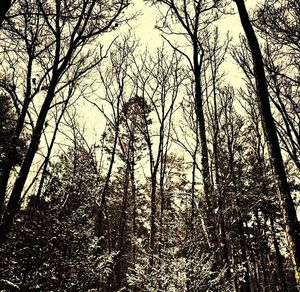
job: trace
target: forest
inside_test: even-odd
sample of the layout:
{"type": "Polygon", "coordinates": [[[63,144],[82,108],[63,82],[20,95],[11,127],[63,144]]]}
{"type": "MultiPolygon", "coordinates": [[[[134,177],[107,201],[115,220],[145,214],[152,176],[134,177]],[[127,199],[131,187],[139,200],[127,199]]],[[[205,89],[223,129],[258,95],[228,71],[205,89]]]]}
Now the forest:
{"type": "Polygon", "coordinates": [[[168,292],[300,292],[300,143],[300,1],[294,0],[0,0],[0,291],[168,292]]]}

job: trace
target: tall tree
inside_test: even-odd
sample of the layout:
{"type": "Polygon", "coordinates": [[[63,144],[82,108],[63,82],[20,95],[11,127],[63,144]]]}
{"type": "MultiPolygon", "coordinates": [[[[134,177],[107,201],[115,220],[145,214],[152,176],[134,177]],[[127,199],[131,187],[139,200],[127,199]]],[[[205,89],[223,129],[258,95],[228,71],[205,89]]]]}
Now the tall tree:
{"type": "Polygon", "coordinates": [[[300,51],[298,33],[300,28],[298,21],[300,14],[299,4],[298,1],[277,1],[275,6],[273,1],[266,1],[263,6],[256,9],[257,20],[254,24],[258,30],[259,35],[265,42],[264,60],[269,84],[269,91],[271,100],[278,114],[275,118],[277,123],[277,127],[278,133],[282,147],[288,154],[298,169],[298,173],[300,169],[299,158],[298,160],[300,146],[299,144],[300,134],[298,126],[300,117],[298,104],[299,104],[298,94],[300,83],[298,78],[299,72],[299,57],[300,51]]]}
{"type": "Polygon", "coordinates": [[[261,50],[247,11],[244,0],[234,0],[237,6],[241,22],[251,51],[254,68],[254,74],[256,83],[257,97],[261,114],[265,135],[268,142],[270,153],[270,158],[273,166],[279,194],[281,199],[283,215],[292,258],[295,270],[295,275],[298,286],[300,286],[300,230],[296,212],[293,200],[291,196],[281,152],[275,125],[270,106],[268,88],[261,50]]]}
{"type": "MultiPolygon", "coordinates": [[[[57,93],[63,90],[73,80],[83,77],[101,61],[104,56],[92,54],[90,50],[84,51],[84,47],[96,45],[93,41],[100,35],[113,29],[118,21],[122,21],[121,14],[130,3],[126,1],[112,2],[105,6],[95,1],[76,2],[72,1],[50,3],[46,2],[24,0],[16,9],[26,10],[17,15],[17,20],[12,20],[10,31],[18,36],[25,44],[25,48],[30,51],[31,63],[36,57],[38,66],[41,72],[32,78],[32,72],[28,72],[23,114],[18,123],[14,137],[18,137],[22,129],[29,106],[34,96],[43,92],[43,101],[37,116],[28,149],[10,195],[0,226],[0,240],[4,240],[9,232],[15,215],[18,211],[21,196],[25,184],[42,135],[47,116],[57,93]],[[35,42],[35,49],[27,45],[35,42]],[[39,24],[38,28],[33,28],[35,24],[39,24]],[[17,26],[23,23],[21,27],[17,26]]],[[[15,142],[12,146],[3,174],[0,187],[0,196],[3,203],[12,166],[11,161],[15,142]]],[[[28,67],[32,70],[33,64],[28,67]]]]}
{"type": "Polygon", "coordinates": [[[204,39],[210,36],[209,28],[220,16],[219,10],[222,5],[221,1],[212,1],[208,0],[194,1],[184,1],[184,3],[174,0],[156,0],[151,2],[161,7],[161,21],[157,27],[162,31],[165,36],[176,36],[181,35],[186,42],[186,44],[189,49],[188,53],[183,52],[179,46],[172,43],[169,39],[165,38],[170,45],[187,59],[191,71],[192,79],[192,89],[195,107],[195,111],[199,128],[199,139],[201,154],[201,169],[203,181],[203,194],[205,199],[206,209],[206,219],[208,223],[209,235],[212,246],[216,246],[217,238],[214,221],[214,216],[212,198],[213,188],[210,176],[210,168],[208,152],[208,145],[206,133],[206,124],[204,112],[204,106],[203,85],[201,80],[204,60],[206,58],[204,46],[204,39]]]}

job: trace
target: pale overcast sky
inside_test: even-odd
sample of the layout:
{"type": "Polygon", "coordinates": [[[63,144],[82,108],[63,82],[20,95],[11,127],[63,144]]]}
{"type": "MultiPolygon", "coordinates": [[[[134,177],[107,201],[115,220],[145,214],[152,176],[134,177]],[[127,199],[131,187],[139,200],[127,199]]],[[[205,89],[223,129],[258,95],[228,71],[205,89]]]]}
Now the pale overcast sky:
{"type": "MultiPolygon", "coordinates": [[[[162,44],[162,39],[159,31],[155,27],[157,15],[157,7],[146,5],[143,0],[135,0],[133,6],[129,9],[136,10],[141,10],[141,15],[135,20],[130,22],[130,25],[133,29],[136,38],[140,40],[140,51],[147,48],[150,50],[154,50],[162,44]]],[[[234,14],[226,15],[222,17],[218,24],[220,29],[220,34],[225,36],[228,31],[234,42],[239,41],[239,34],[243,32],[240,22],[238,14],[234,14]]],[[[84,122],[91,138],[94,137],[93,132],[97,129],[98,134],[101,123],[102,125],[104,120],[103,118],[101,122],[101,118],[99,112],[89,104],[83,105],[84,101],[81,101],[82,109],[80,112],[83,113],[82,119],[84,122]],[[87,110],[83,110],[83,108],[87,108],[87,110]]],[[[241,86],[241,72],[230,56],[228,56],[224,68],[230,76],[229,79],[232,85],[241,86]]],[[[125,34],[129,31],[129,26],[124,26],[112,34],[107,34],[105,38],[109,43],[114,37],[123,33],[125,34]]],[[[249,11],[260,1],[248,0],[247,5],[249,11]]],[[[237,12],[234,2],[232,6],[234,12],[237,12]]]]}

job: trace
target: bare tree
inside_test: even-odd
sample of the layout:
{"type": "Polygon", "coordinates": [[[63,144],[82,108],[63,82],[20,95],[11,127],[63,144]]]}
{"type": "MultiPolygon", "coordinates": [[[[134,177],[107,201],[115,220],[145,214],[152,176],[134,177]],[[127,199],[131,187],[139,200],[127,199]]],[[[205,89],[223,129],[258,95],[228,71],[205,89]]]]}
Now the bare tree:
{"type": "MultiPolygon", "coordinates": [[[[23,127],[24,122],[28,107],[34,96],[40,93],[43,97],[43,102],[40,108],[28,149],[9,198],[7,207],[4,213],[0,227],[1,240],[4,240],[10,229],[13,219],[19,208],[19,201],[33,160],[39,144],[48,112],[57,93],[63,90],[70,82],[86,75],[102,60],[101,51],[99,56],[92,53],[92,47],[97,45],[96,40],[98,36],[113,29],[118,22],[122,22],[121,14],[129,4],[126,0],[104,6],[96,1],[85,1],[79,3],[72,1],[49,3],[37,1],[25,1],[25,5],[20,5],[19,9],[26,9],[26,12],[13,21],[11,31],[17,34],[24,42],[32,57],[39,57],[36,63],[39,67],[40,72],[33,79],[31,71],[27,75],[27,90],[22,117],[19,121],[15,137],[16,140],[23,127]],[[27,22],[32,26],[32,21],[41,25],[39,29],[27,31],[28,27],[27,22]],[[14,23],[25,22],[24,31],[20,33],[14,23]],[[38,47],[33,51],[27,40],[28,36],[38,47]]],[[[9,158],[13,151],[13,147],[11,152],[8,156],[8,162],[2,178],[0,192],[2,202],[6,194],[6,188],[12,166],[9,158]]],[[[33,63],[29,68],[33,69],[33,63]]]]}
{"type": "Polygon", "coordinates": [[[193,92],[197,121],[199,125],[199,138],[201,154],[201,169],[203,181],[203,192],[207,208],[205,216],[208,222],[209,236],[211,237],[210,241],[215,245],[217,241],[216,231],[215,231],[213,206],[212,205],[212,194],[213,190],[212,183],[210,176],[210,171],[208,151],[208,146],[206,132],[206,125],[204,111],[204,97],[203,95],[204,87],[202,83],[203,63],[206,57],[204,40],[210,36],[210,25],[220,17],[220,8],[225,4],[220,1],[185,1],[184,3],[174,0],[167,1],[161,0],[151,2],[161,7],[161,20],[157,27],[163,32],[164,37],[170,45],[187,59],[193,77],[192,82],[193,92]],[[173,36],[179,37],[182,36],[185,41],[185,51],[180,46],[173,44],[169,38],[173,36]]]}
{"type": "MultiPolygon", "coordinates": [[[[152,255],[158,251],[156,246],[158,226],[159,222],[158,218],[158,196],[157,192],[160,188],[160,194],[163,198],[164,165],[168,151],[170,142],[171,121],[175,110],[175,102],[179,94],[180,87],[185,77],[181,72],[180,63],[180,58],[174,53],[169,58],[163,49],[157,51],[156,58],[152,57],[147,63],[147,55],[143,56],[142,65],[136,64],[136,69],[133,75],[138,85],[137,91],[143,100],[142,107],[143,126],[140,130],[146,142],[148,151],[149,159],[151,187],[151,207],[150,230],[150,250],[152,255]],[[157,123],[158,131],[155,135],[152,133],[149,112],[148,106],[155,114],[155,119],[157,123]],[[159,138],[154,139],[154,135],[159,138]]],[[[161,211],[163,214],[163,207],[161,211]]]]}
{"type": "Polygon", "coordinates": [[[242,25],[251,51],[254,68],[254,72],[259,108],[261,113],[263,126],[270,152],[271,161],[273,166],[279,194],[281,199],[283,215],[290,248],[295,271],[295,275],[298,287],[300,284],[300,229],[295,208],[288,184],[277,134],[276,128],[270,106],[268,88],[263,61],[262,55],[259,44],[248,15],[245,5],[244,0],[235,0],[239,13],[242,25]]]}

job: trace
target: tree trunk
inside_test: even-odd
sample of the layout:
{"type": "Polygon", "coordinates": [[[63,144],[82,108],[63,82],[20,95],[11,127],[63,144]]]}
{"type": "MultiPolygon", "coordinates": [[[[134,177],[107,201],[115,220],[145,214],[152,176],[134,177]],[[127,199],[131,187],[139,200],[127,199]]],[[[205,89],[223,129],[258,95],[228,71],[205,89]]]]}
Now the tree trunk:
{"type": "Polygon", "coordinates": [[[117,145],[117,144],[119,137],[119,116],[117,121],[115,134],[114,138],[112,151],[110,159],[108,171],[106,176],[104,185],[100,195],[100,205],[96,215],[96,226],[95,231],[97,236],[100,238],[105,234],[104,219],[105,221],[105,214],[106,198],[109,187],[112,172],[115,160],[117,145]]]}
{"type": "Polygon", "coordinates": [[[264,230],[263,232],[263,228],[261,225],[258,208],[256,208],[255,212],[255,216],[257,228],[259,235],[260,240],[261,238],[261,251],[259,256],[258,263],[258,265],[260,261],[261,268],[259,272],[259,282],[262,287],[265,287],[263,288],[265,292],[265,290],[267,278],[266,271],[269,271],[269,267],[266,266],[267,262],[266,255],[267,257],[268,251],[267,238],[266,238],[264,230]]]}
{"type": "Polygon", "coordinates": [[[241,205],[238,196],[239,196],[238,189],[237,180],[234,168],[234,154],[232,150],[233,148],[231,142],[228,136],[228,144],[229,160],[230,174],[231,180],[233,184],[235,199],[237,210],[237,227],[239,235],[239,238],[238,238],[241,250],[241,256],[242,264],[244,268],[245,274],[243,281],[242,280],[240,284],[243,292],[251,292],[250,277],[249,265],[247,257],[247,250],[245,234],[243,223],[243,216],[241,210],[241,205]]]}
{"type": "Polygon", "coordinates": [[[31,140],[31,141],[24,159],[19,173],[15,183],[5,212],[2,221],[0,225],[0,242],[5,242],[8,232],[9,234],[14,217],[18,211],[22,192],[29,173],[30,168],[35,155],[38,149],[39,144],[43,129],[46,117],[52,101],[55,95],[55,87],[56,81],[53,80],[40,112],[31,140]]]}
{"type": "Polygon", "coordinates": [[[129,193],[130,171],[130,167],[128,159],[127,161],[127,166],[126,166],[123,190],[124,191],[123,196],[121,209],[119,221],[118,235],[116,243],[117,243],[117,251],[119,252],[116,259],[115,272],[115,290],[118,291],[120,290],[123,284],[125,275],[124,276],[124,271],[128,262],[125,264],[124,257],[126,257],[126,250],[127,232],[126,227],[127,219],[128,197],[129,193]]]}
{"type": "MultiPolygon", "coordinates": [[[[249,255],[252,266],[253,276],[252,287],[252,291],[258,291],[262,292],[266,290],[265,289],[264,283],[261,279],[259,271],[260,268],[259,261],[256,257],[255,251],[254,251],[252,245],[251,247],[251,243],[248,248],[249,250],[249,255]]],[[[251,241],[251,236],[247,222],[246,223],[246,231],[247,238],[246,236],[247,241],[251,241]]]]}
{"type": "Polygon", "coordinates": [[[241,256],[242,264],[244,268],[245,272],[245,275],[243,281],[241,281],[242,291],[245,292],[251,292],[250,279],[250,275],[249,266],[248,262],[246,249],[247,249],[246,245],[246,241],[244,228],[243,223],[243,218],[240,209],[240,205],[238,200],[237,199],[237,204],[238,212],[237,216],[239,236],[239,240],[241,251],[241,256]]]}
{"type": "Polygon", "coordinates": [[[278,139],[275,125],[270,106],[268,90],[262,55],[255,33],[250,21],[245,5],[244,0],[235,0],[239,13],[241,22],[250,47],[253,61],[256,84],[257,96],[265,134],[269,149],[270,156],[276,179],[278,191],[280,195],[285,226],[295,272],[295,276],[298,287],[300,286],[300,238],[299,225],[295,208],[288,184],[278,139]]]}
{"type": "Polygon", "coordinates": [[[225,264],[226,268],[226,273],[225,275],[228,282],[232,282],[231,268],[229,258],[228,245],[226,236],[225,219],[224,212],[226,208],[226,202],[225,195],[221,189],[220,182],[219,154],[219,147],[218,149],[219,141],[219,123],[217,103],[216,83],[214,79],[213,86],[214,110],[213,136],[213,150],[215,170],[215,180],[218,193],[218,207],[220,210],[219,217],[220,241],[222,246],[221,257],[221,262],[225,264]]]}
{"type": "Polygon", "coordinates": [[[211,206],[210,198],[211,188],[210,173],[209,169],[208,154],[206,131],[205,121],[203,109],[203,102],[201,90],[201,64],[199,64],[198,57],[199,53],[198,52],[198,46],[194,43],[194,54],[193,52],[194,68],[195,95],[196,115],[199,127],[200,140],[201,152],[201,160],[202,172],[204,191],[204,195],[206,200],[208,211],[210,214],[211,206]]]}
{"type": "Polygon", "coordinates": [[[134,238],[132,250],[133,256],[133,264],[135,267],[136,259],[136,246],[137,228],[137,224],[136,220],[137,214],[137,205],[136,198],[137,200],[136,192],[137,194],[135,179],[135,144],[134,146],[135,137],[134,132],[135,134],[135,126],[132,132],[131,143],[131,148],[132,156],[130,160],[131,167],[130,171],[131,189],[132,200],[133,208],[132,217],[133,215],[132,222],[132,226],[133,224],[132,230],[133,240],[134,238]]]}
{"type": "Polygon", "coordinates": [[[198,40],[193,40],[193,58],[195,85],[194,89],[195,99],[195,108],[197,120],[199,126],[199,130],[201,154],[201,161],[203,184],[204,198],[207,206],[205,211],[207,223],[208,230],[208,234],[210,241],[212,245],[212,249],[215,250],[218,243],[218,239],[217,234],[215,227],[214,221],[214,214],[212,206],[212,183],[210,177],[210,170],[208,156],[208,152],[205,120],[203,108],[203,102],[201,84],[201,78],[202,56],[200,55],[201,60],[198,60],[199,56],[199,52],[198,40]]]}
{"type": "Polygon", "coordinates": [[[0,185],[0,214],[1,214],[4,206],[4,202],[6,195],[6,191],[11,171],[12,171],[14,158],[15,156],[17,146],[25,121],[28,110],[31,100],[31,85],[33,58],[29,57],[27,73],[26,88],[25,96],[21,112],[19,116],[14,130],[13,137],[11,138],[9,150],[6,159],[5,164],[1,178],[0,185]]]}
{"type": "Polygon", "coordinates": [[[286,279],[284,269],[282,258],[279,246],[279,244],[276,238],[276,234],[274,225],[274,221],[273,218],[270,218],[272,235],[273,241],[273,243],[275,250],[277,265],[279,277],[280,277],[281,285],[282,292],[286,292],[288,291],[286,279]]]}
{"type": "Polygon", "coordinates": [[[192,175],[191,194],[191,208],[190,227],[190,237],[192,238],[194,237],[195,227],[195,212],[196,206],[195,202],[196,198],[195,194],[196,190],[196,175],[197,159],[197,155],[199,147],[198,124],[196,124],[195,135],[195,144],[196,142],[195,148],[193,152],[192,159],[192,175]]]}

